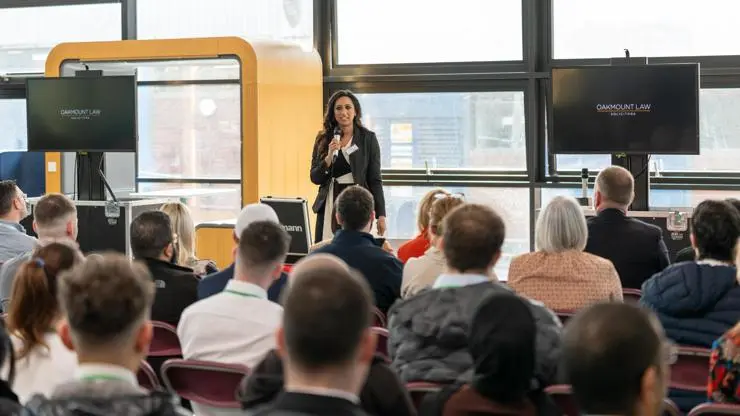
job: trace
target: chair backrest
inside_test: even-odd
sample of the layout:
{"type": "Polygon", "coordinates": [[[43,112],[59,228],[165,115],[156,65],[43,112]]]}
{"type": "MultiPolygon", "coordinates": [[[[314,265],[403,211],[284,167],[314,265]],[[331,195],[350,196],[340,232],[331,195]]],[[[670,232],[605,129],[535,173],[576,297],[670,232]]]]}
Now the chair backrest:
{"type": "Polygon", "coordinates": [[[169,324],[157,321],[153,321],[153,335],[148,355],[154,357],[171,356],[182,356],[181,348],[176,328],[169,324]]]}
{"type": "Polygon", "coordinates": [[[711,350],[703,348],[680,346],[678,352],[676,363],[671,366],[671,377],[670,388],[702,393],[706,393],[711,350]]]}
{"type": "Polygon", "coordinates": [[[161,385],[157,377],[155,372],[151,366],[148,362],[144,360],[141,363],[139,368],[137,372],[137,379],[139,386],[148,390],[153,391],[161,389],[161,385]]]}
{"type": "Polygon", "coordinates": [[[372,327],[371,331],[376,334],[377,338],[376,352],[382,355],[387,359],[390,359],[388,351],[388,343],[389,333],[387,329],[379,327],[372,327]]]}
{"type": "Polygon", "coordinates": [[[704,403],[696,407],[689,412],[688,416],[709,416],[732,415],[740,415],[740,405],[734,404],[712,403],[704,403]]]}
{"type": "Polygon", "coordinates": [[[574,310],[555,310],[554,312],[558,318],[559,318],[563,325],[565,325],[574,315],[575,317],[576,311],[574,310]]]}
{"type": "Polygon", "coordinates": [[[242,407],[236,397],[237,389],[241,381],[249,372],[248,368],[242,365],[226,364],[203,361],[172,359],[164,363],[161,371],[164,383],[168,391],[175,393],[183,398],[199,404],[220,408],[238,409],[242,407]]]}
{"type": "MultiPolygon", "coordinates": [[[[572,393],[572,389],[570,385],[554,385],[546,388],[546,391],[561,411],[564,416],[580,416],[581,412],[573,394],[572,393]]],[[[682,416],[682,414],[678,407],[672,400],[665,398],[664,401],[662,416],[682,416]]]]}
{"type": "Polygon", "coordinates": [[[440,391],[444,386],[443,384],[432,383],[426,382],[411,382],[406,384],[406,388],[409,393],[413,403],[415,407],[418,411],[425,396],[430,393],[436,393],[440,391]]]}
{"type": "Polygon", "coordinates": [[[372,326],[385,328],[387,327],[387,323],[385,314],[376,307],[373,307],[374,321],[372,326]]]}
{"type": "Polygon", "coordinates": [[[641,290],[637,289],[627,288],[623,288],[623,294],[624,302],[627,303],[631,303],[635,304],[639,303],[640,300],[642,296],[641,290]]]}

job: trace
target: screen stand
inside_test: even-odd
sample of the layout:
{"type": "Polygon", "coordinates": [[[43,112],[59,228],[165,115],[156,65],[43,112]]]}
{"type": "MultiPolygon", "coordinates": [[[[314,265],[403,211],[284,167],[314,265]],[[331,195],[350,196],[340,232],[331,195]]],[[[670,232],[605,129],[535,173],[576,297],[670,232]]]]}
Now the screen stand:
{"type": "Polygon", "coordinates": [[[612,154],[612,165],[622,166],[629,171],[634,178],[634,183],[635,197],[629,209],[635,211],[649,211],[649,206],[650,173],[648,164],[649,162],[649,155],[645,154],[635,154],[631,155],[619,154],[612,154]]]}
{"type": "Polygon", "coordinates": [[[78,152],[76,155],[76,179],[77,199],[87,201],[106,201],[105,186],[104,182],[98,171],[100,170],[104,172],[105,168],[104,156],[104,152],[78,152]]]}

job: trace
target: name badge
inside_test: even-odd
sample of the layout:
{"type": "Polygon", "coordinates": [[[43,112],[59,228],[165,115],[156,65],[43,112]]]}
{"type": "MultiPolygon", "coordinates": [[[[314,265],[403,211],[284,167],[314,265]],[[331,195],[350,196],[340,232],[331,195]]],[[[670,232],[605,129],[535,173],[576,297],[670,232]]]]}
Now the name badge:
{"type": "Polygon", "coordinates": [[[359,150],[358,146],[355,144],[351,145],[346,151],[347,154],[350,155],[354,153],[355,151],[359,150]]]}

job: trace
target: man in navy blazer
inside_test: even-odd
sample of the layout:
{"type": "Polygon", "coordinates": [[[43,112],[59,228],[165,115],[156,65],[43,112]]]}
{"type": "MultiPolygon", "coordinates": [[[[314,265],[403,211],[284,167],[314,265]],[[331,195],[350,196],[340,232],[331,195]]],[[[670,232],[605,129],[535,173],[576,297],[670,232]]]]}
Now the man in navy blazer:
{"type": "Polygon", "coordinates": [[[324,253],[333,254],[345,262],[352,268],[361,272],[369,284],[373,292],[376,307],[385,313],[400,296],[403,266],[399,259],[387,252],[377,244],[375,238],[370,234],[375,216],[373,196],[369,191],[359,186],[353,186],[344,190],[338,197],[336,201],[336,212],[337,222],[343,228],[337,232],[330,243],[316,250],[312,253],[324,253]]]}
{"type": "MultiPolygon", "coordinates": [[[[260,203],[248,204],[243,208],[238,217],[234,229],[234,239],[237,245],[242,231],[251,223],[259,221],[271,221],[279,224],[279,220],[277,215],[273,209],[268,205],[260,203]]],[[[201,279],[198,285],[198,299],[203,299],[223,291],[229,280],[233,278],[234,272],[234,264],[232,263],[229,267],[221,271],[208,275],[201,279]]],[[[281,291],[287,280],[287,275],[283,272],[280,278],[273,283],[268,290],[268,299],[274,302],[278,302],[281,291]]]]}

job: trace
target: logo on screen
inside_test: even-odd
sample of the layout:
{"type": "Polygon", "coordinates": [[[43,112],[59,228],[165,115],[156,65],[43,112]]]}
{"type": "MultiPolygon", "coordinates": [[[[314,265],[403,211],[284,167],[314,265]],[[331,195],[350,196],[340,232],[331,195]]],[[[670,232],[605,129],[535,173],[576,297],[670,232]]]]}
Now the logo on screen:
{"type": "Polygon", "coordinates": [[[650,113],[652,110],[652,104],[597,104],[595,108],[598,113],[607,113],[611,116],[616,117],[630,116],[633,117],[642,114],[650,113]]]}
{"type": "Polygon", "coordinates": [[[90,120],[101,116],[103,110],[97,109],[60,109],[60,116],[65,119],[72,120],[90,120]]]}

